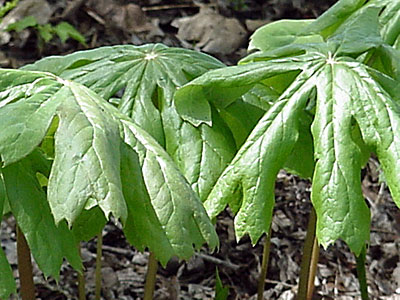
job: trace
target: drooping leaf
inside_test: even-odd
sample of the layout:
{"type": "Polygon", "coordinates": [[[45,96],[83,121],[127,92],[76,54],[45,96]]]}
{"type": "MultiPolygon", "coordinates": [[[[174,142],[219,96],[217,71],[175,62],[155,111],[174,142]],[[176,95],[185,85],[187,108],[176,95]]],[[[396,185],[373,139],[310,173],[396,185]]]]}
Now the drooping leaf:
{"type": "Polygon", "coordinates": [[[170,243],[153,207],[152,207],[143,176],[139,171],[141,168],[139,157],[125,144],[122,148],[122,155],[126,157],[126,163],[121,164],[121,176],[124,188],[123,190],[128,209],[128,218],[126,222],[127,226],[124,227],[124,234],[129,242],[141,251],[148,247],[158,254],[158,260],[164,265],[174,253],[172,245],[170,243]],[[137,234],[141,232],[146,232],[149,234],[137,234]],[[155,235],[159,239],[154,239],[155,235]]]}
{"type": "MultiPolygon", "coordinates": [[[[0,244],[0,268],[1,272],[0,281],[0,299],[7,299],[11,294],[16,292],[16,284],[13,275],[11,267],[0,244]]],[[[6,199],[6,194],[3,179],[2,172],[0,168],[0,223],[3,216],[3,209],[4,203],[6,199]]]]}
{"type": "Polygon", "coordinates": [[[309,94],[313,85],[313,78],[308,81],[304,73],[279,99],[261,119],[228,167],[221,176],[205,203],[206,208],[211,217],[215,217],[231,202],[235,205],[240,201],[240,208],[235,217],[235,228],[237,239],[241,237],[248,232],[254,245],[261,235],[269,230],[274,204],[274,183],[278,172],[282,168],[291,153],[299,135],[299,119],[308,99],[309,94]],[[242,197],[242,201],[233,197],[242,197]],[[235,192],[240,190],[240,194],[235,192]]]}
{"type": "Polygon", "coordinates": [[[183,108],[188,110],[205,123],[193,121],[194,126],[184,122],[178,113],[172,100],[176,89],[210,69],[220,68],[224,66],[221,62],[207,55],[186,49],[170,48],[160,44],[136,47],[131,45],[105,47],[93,50],[79,52],[63,57],[53,57],[47,58],[25,67],[25,69],[47,71],[67,79],[71,79],[87,86],[106,99],[118,103],[119,109],[136,123],[148,132],[166,149],[202,200],[205,199],[223,169],[232,158],[235,150],[234,140],[228,128],[219,115],[206,101],[198,101],[190,103],[183,108]],[[213,122],[219,125],[210,127],[213,122]],[[121,98],[115,101],[116,96],[121,98]]]}
{"type": "Polygon", "coordinates": [[[12,212],[27,241],[35,260],[46,277],[51,276],[58,278],[61,265],[65,256],[68,259],[71,265],[78,270],[81,268],[80,258],[75,243],[71,243],[74,239],[65,222],[61,222],[56,226],[47,201],[45,192],[40,185],[36,177],[37,172],[45,173],[49,171],[50,167],[50,162],[45,159],[37,149],[32,154],[18,162],[3,168],[3,173],[7,196],[12,212]]]}
{"type": "MultiPolygon", "coordinates": [[[[126,185],[139,185],[139,189],[149,195],[140,200],[146,202],[145,207],[153,209],[159,224],[147,223],[155,228],[147,228],[138,232],[134,230],[135,235],[145,235],[149,232],[160,232],[160,225],[165,236],[151,236],[155,243],[164,243],[166,236],[174,255],[183,258],[189,257],[193,252],[193,246],[198,247],[205,241],[213,248],[219,243],[215,231],[201,203],[171,159],[155,140],[114,107],[83,86],[47,73],[2,69],[0,73],[0,156],[6,168],[16,168],[21,160],[32,152],[42,141],[53,122],[54,118],[58,118],[58,126],[55,132],[55,156],[49,177],[48,192],[48,200],[56,222],[66,219],[70,225],[78,218],[83,210],[99,206],[107,219],[111,213],[125,224],[128,216],[128,202],[133,201],[126,196],[126,185]],[[121,166],[126,164],[135,157],[139,158],[140,168],[124,171],[122,181],[121,166]],[[140,172],[144,180],[134,183],[128,179],[139,176],[133,172],[140,172]],[[123,147],[131,149],[127,154],[123,147]]],[[[166,263],[167,258],[160,251],[154,253],[166,263]]],[[[15,173],[10,171],[11,177],[15,173]]]]}
{"type": "MultiPolygon", "coordinates": [[[[239,96],[252,86],[273,76],[298,69],[299,73],[283,94],[261,119],[230,164],[219,179],[205,203],[208,212],[212,218],[223,210],[227,204],[234,207],[236,236],[239,238],[248,232],[254,244],[263,232],[268,232],[273,206],[273,189],[277,172],[291,162],[302,164],[294,167],[294,172],[304,168],[300,175],[313,174],[312,200],[318,216],[317,231],[318,241],[325,247],[341,237],[357,255],[369,237],[369,211],[362,195],[360,183],[360,170],[372,149],[379,158],[395,202],[399,205],[399,166],[400,144],[399,127],[400,115],[396,80],[336,51],[342,40],[324,46],[306,48],[306,54],[264,61],[251,62],[244,65],[211,71],[187,84],[176,93],[177,103],[183,104],[185,94],[212,102],[221,101],[219,96],[232,85],[239,96]],[[315,108],[306,102],[316,101],[315,108]],[[309,132],[312,122],[312,139],[309,132]],[[313,156],[316,163],[314,170],[313,156]]],[[[230,105],[228,99],[219,106],[230,105]]],[[[355,53],[361,49],[351,48],[355,53]]]]}
{"type": "MultiPolygon", "coordinates": [[[[125,143],[138,153],[140,163],[142,166],[143,175],[151,202],[163,231],[167,237],[171,246],[176,254],[185,259],[189,258],[193,253],[193,245],[197,248],[206,241],[212,249],[218,244],[218,239],[213,226],[208,217],[201,203],[198,198],[174,164],[168,155],[147,133],[130,121],[124,119],[123,123],[124,139],[125,143]]],[[[156,253],[157,257],[162,255],[156,253]]]]}
{"type": "Polygon", "coordinates": [[[317,213],[317,234],[319,243],[326,247],[337,239],[342,238],[354,252],[359,253],[362,247],[369,238],[369,230],[370,215],[361,190],[361,152],[357,145],[352,139],[351,128],[353,98],[352,92],[354,81],[349,81],[348,74],[352,72],[345,64],[333,63],[323,68],[317,84],[317,106],[316,115],[312,126],[312,130],[315,142],[315,152],[316,164],[313,181],[311,198],[317,213]]]}

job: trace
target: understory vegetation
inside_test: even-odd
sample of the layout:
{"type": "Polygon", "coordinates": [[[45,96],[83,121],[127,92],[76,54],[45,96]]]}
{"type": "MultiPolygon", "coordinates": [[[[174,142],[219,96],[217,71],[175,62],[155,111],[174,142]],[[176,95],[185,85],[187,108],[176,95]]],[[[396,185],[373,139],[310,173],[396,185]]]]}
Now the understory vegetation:
{"type": "MultiPolygon", "coordinates": [[[[279,20],[259,28],[250,39],[249,54],[236,65],[228,67],[215,58],[199,52],[157,44],[111,46],[45,58],[19,69],[0,69],[0,212],[4,215],[12,214],[17,222],[20,293],[23,300],[35,298],[30,259],[31,254],[45,277],[58,277],[64,258],[80,274],[79,299],[86,299],[79,245],[97,236],[100,250],[102,230],[109,219],[121,223],[125,237],[138,251],[150,250],[144,299],[152,299],[158,262],[165,266],[171,258],[188,259],[205,243],[210,251],[218,251],[218,236],[214,228],[216,217],[228,207],[234,215],[234,228],[237,241],[248,235],[254,245],[266,234],[257,297],[262,300],[267,271],[276,179],[280,169],[311,181],[311,208],[297,295],[297,299],[312,299],[320,245],[326,248],[341,238],[355,255],[362,299],[368,299],[365,264],[370,232],[370,212],[361,190],[361,170],[372,155],[378,159],[386,182],[396,205],[400,202],[400,0],[341,0],[315,20],[279,20]]],[[[0,299],[6,299],[17,290],[12,270],[0,247],[0,299]]],[[[216,299],[227,299],[230,291],[222,285],[217,272],[216,299]]],[[[100,299],[100,271],[97,275],[96,299],[100,299]]],[[[99,250],[98,263],[100,270],[101,254],[99,250]]]]}

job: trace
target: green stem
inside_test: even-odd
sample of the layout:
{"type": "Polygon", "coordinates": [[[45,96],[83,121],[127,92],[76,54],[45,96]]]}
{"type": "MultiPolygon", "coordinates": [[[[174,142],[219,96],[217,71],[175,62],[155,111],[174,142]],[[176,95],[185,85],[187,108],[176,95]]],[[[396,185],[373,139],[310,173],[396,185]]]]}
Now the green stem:
{"type": "Polygon", "coordinates": [[[35,288],[33,279],[33,275],[30,249],[28,245],[24,235],[18,225],[17,228],[17,248],[18,268],[20,283],[20,292],[22,300],[35,300],[35,288]]]}
{"type": "Polygon", "coordinates": [[[366,245],[364,245],[361,252],[359,256],[356,256],[356,267],[357,271],[358,279],[360,286],[361,296],[362,300],[369,300],[368,291],[367,281],[366,278],[366,271],[365,267],[366,259],[366,245]]]}
{"type": "Polygon", "coordinates": [[[317,265],[319,257],[319,247],[317,243],[316,234],[316,213],[314,208],[312,207],[310,214],[306,237],[304,245],[303,255],[301,265],[299,286],[298,291],[297,300],[311,300],[313,295],[314,287],[314,283],[317,265]]]}
{"type": "Polygon", "coordinates": [[[95,300],[100,300],[101,296],[102,278],[101,267],[102,269],[102,246],[103,244],[102,229],[98,235],[97,240],[96,262],[95,277],[95,300]]]}
{"type": "Polygon", "coordinates": [[[150,252],[148,263],[144,292],[144,300],[152,300],[155,289],[156,280],[156,276],[158,267],[158,263],[153,252],[150,252]]]}
{"type": "Polygon", "coordinates": [[[265,281],[267,273],[269,258],[270,251],[271,235],[271,225],[270,228],[265,240],[263,250],[263,256],[262,260],[261,271],[258,283],[257,296],[257,300],[262,300],[264,299],[263,294],[264,293],[265,281]]]}
{"type": "MultiPolygon", "coordinates": [[[[86,300],[85,283],[84,271],[82,268],[82,273],[78,272],[78,294],[79,300],[86,300]]],[[[81,256],[81,246],[79,242],[78,245],[79,253],[81,256]]]]}

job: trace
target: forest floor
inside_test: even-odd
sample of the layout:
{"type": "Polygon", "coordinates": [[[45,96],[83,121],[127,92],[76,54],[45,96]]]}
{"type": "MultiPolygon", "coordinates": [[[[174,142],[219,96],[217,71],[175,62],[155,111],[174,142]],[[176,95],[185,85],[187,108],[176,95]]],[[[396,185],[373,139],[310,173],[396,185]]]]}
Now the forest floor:
{"type": "MultiPolygon", "coordinates": [[[[30,1],[34,10],[22,10],[17,17],[22,18],[33,12],[38,20],[55,25],[62,21],[68,21],[86,37],[87,47],[71,39],[63,43],[57,37],[45,43],[34,28],[20,32],[0,33],[0,66],[16,68],[46,56],[64,54],[79,50],[107,45],[126,44],[163,43],[169,46],[188,47],[208,52],[231,66],[246,54],[247,39],[257,27],[268,22],[284,18],[315,18],[328,8],[334,1],[280,0],[219,0],[208,2],[148,0],[127,1],[119,0],[69,0],[24,0],[19,3],[30,1]],[[218,25],[203,20],[219,19],[218,25]]],[[[227,211],[218,218],[217,225],[221,245],[218,251],[211,253],[205,248],[187,262],[172,260],[165,268],[159,267],[155,299],[214,299],[216,267],[224,284],[229,287],[229,299],[255,299],[258,276],[260,272],[263,238],[254,248],[247,237],[237,242],[234,235],[232,215],[227,211]]],[[[272,228],[271,253],[264,295],[264,299],[293,299],[296,293],[302,252],[310,208],[310,183],[281,171],[276,184],[276,203],[272,228]]],[[[371,237],[367,255],[367,277],[371,299],[400,299],[400,212],[392,200],[385,183],[380,181],[380,169],[377,161],[372,157],[363,173],[362,188],[372,216],[371,237]]],[[[119,226],[110,222],[104,230],[103,251],[103,299],[142,299],[148,253],[140,253],[127,243],[119,226]]],[[[338,241],[326,250],[321,249],[317,273],[314,299],[360,299],[354,257],[343,242],[338,241]]],[[[45,280],[39,270],[34,268],[38,299],[77,299],[76,272],[66,265],[62,269],[60,280],[57,285],[54,279],[45,280]]],[[[1,227],[1,243],[18,279],[15,239],[15,222],[11,216],[3,220],[1,227]]],[[[96,239],[82,244],[82,255],[86,271],[88,299],[93,298],[96,251],[96,239]]]]}

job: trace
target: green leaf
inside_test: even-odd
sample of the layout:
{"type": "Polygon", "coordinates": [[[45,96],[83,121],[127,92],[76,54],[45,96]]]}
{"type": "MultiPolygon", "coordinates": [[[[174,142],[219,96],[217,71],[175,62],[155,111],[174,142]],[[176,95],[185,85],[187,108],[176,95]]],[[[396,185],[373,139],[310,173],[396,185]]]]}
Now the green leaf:
{"type": "MultiPolygon", "coordinates": [[[[134,210],[130,203],[131,199],[125,199],[126,189],[138,183],[128,180],[136,177],[139,171],[142,175],[148,196],[145,206],[153,208],[157,218],[176,256],[187,259],[193,252],[193,246],[198,247],[205,241],[213,248],[218,244],[217,235],[200,201],[169,156],[150,135],[141,129],[113,106],[85,87],[47,73],[2,69],[0,73],[0,108],[0,154],[4,165],[9,165],[4,170],[15,168],[21,163],[15,163],[30,154],[41,142],[56,116],[60,120],[55,135],[55,157],[50,171],[48,190],[48,200],[56,222],[66,219],[70,225],[80,216],[83,210],[99,206],[107,219],[111,213],[117,219],[121,219],[125,226],[130,226],[126,221],[129,214],[128,205],[134,210]],[[121,167],[137,156],[139,159],[140,169],[126,171],[121,174],[121,167]],[[127,157],[124,147],[131,149],[127,157]],[[23,133],[25,139],[20,138],[23,133]]],[[[135,235],[147,235],[146,239],[152,238],[155,243],[162,244],[163,236],[149,236],[146,232],[156,232],[157,229],[147,228],[139,232],[133,229],[135,235]]],[[[9,172],[13,178],[19,178],[14,171],[9,172]]],[[[164,256],[159,250],[157,257],[164,256]]],[[[11,185],[19,183],[15,179],[11,185]]],[[[144,192],[143,182],[139,182],[142,186],[144,192]]]]}
{"type": "Polygon", "coordinates": [[[141,166],[139,159],[135,152],[126,145],[122,145],[122,155],[126,157],[125,163],[121,165],[121,174],[124,190],[124,196],[126,200],[128,209],[128,218],[124,227],[124,233],[129,242],[141,251],[148,247],[157,254],[157,259],[164,265],[168,262],[169,258],[175,254],[172,246],[169,241],[165,231],[157,216],[156,212],[151,203],[150,197],[147,190],[145,180],[140,170],[141,166]],[[142,232],[146,232],[149,234],[137,234],[142,232]],[[131,181],[136,184],[130,184],[131,181]]]}
{"type": "Polygon", "coordinates": [[[120,155],[119,141],[120,141],[119,125],[110,113],[104,113],[104,109],[99,103],[101,99],[96,99],[95,95],[78,85],[71,82],[66,82],[56,95],[65,101],[60,101],[57,110],[57,114],[60,120],[58,128],[55,134],[55,157],[49,181],[48,197],[56,222],[64,218],[71,224],[83,209],[89,209],[97,205],[102,209],[107,219],[111,213],[118,219],[125,221],[127,216],[126,205],[123,197],[119,173],[120,155]]]}
{"type": "MultiPolygon", "coordinates": [[[[188,258],[193,254],[193,246],[198,248],[205,240],[212,249],[218,244],[218,239],[213,226],[208,217],[204,208],[196,195],[183,176],[175,166],[165,151],[144,131],[129,120],[123,121],[124,139],[125,143],[138,153],[140,163],[142,167],[143,176],[150,199],[159,221],[168,239],[171,246],[179,257],[188,258]]],[[[161,257],[161,253],[155,255],[161,257]]],[[[154,239],[154,236],[149,236],[154,239]]]]}
{"type": "Polygon", "coordinates": [[[237,100],[226,108],[219,111],[220,114],[231,130],[234,136],[237,148],[239,148],[243,143],[260,118],[261,118],[265,111],[262,110],[241,100],[237,100]]]}
{"type": "Polygon", "coordinates": [[[1,275],[2,275],[0,279],[0,299],[8,299],[11,294],[16,293],[16,284],[13,275],[11,267],[9,264],[2,248],[0,246],[0,265],[1,275]]]}
{"type": "MultiPolygon", "coordinates": [[[[390,45],[394,45],[400,34],[400,0],[373,0],[369,1],[361,0],[340,0],[311,24],[305,31],[312,33],[319,33],[326,38],[335,33],[338,28],[344,29],[348,25],[352,23],[359,26],[359,32],[365,32],[376,33],[372,31],[380,30],[381,35],[384,42],[390,45]],[[358,18],[367,11],[376,9],[379,13],[379,22],[378,27],[374,19],[373,21],[363,26],[356,19],[358,18]]],[[[355,44],[358,35],[356,34],[353,41],[355,44]]],[[[367,44],[371,41],[367,38],[367,44]]],[[[361,36],[357,39],[362,40],[361,36]]]]}
{"type": "Polygon", "coordinates": [[[357,11],[367,0],[340,0],[325,12],[312,23],[309,26],[306,30],[311,33],[317,33],[321,34],[325,38],[332,34],[345,20],[351,16],[353,12],[357,11]]]}
{"type": "Polygon", "coordinates": [[[313,140],[312,135],[310,130],[310,126],[312,121],[311,115],[303,111],[299,114],[299,125],[298,129],[299,133],[298,138],[294,146],[292,153],[288,157],[284,165],[284,169],[289,172],[298,176],[305,179],[311,179],[313,175],[315,165],[314,158],[313,140]]]}
{"type": "Polygon", "coordinates": [[[38,32],[40,36],[45,42],[49,42],[53,37],[54,31],[53,26],[52,28],[51,24],[45,24],[43,25],[38,25],[38,32]]]}
{"type": "Polygon", "coordinates": [[[370,213],[363,197],[360,184],[361,180],[360,171],[362,166],[361,151],[352,138],[352,114],[355,104],[354,92],[358,85],[362,83],[363,79],[352,76],[355,68],[345,63],[334,63],[326,66],[319,77],[317,84],[317,105],[316,116],[312,126],[312,131],[315,142],[315,152],[316,164],[313,181],[311,198],[317,213],[317,235],[319,243],[326,247],[337,239],[342,238],[357,255],[365,243],[369,239],[370,213]]]}
{"type": "Polygon", "coordinates": [[[267,51],[294,43],[295,44],[302,44],[323,42],[323,38],[318,34],[311,34],[303,30],[315,20],[279,20],[263,26],[255,31],[250,38],[250,43],[248,49],[249,51],[255,49],[263,51],[267,51]]]}
{"type": "Polygon", "coordinates": [[[386,43],[390,45],[394,45],[396,40],[400,35],[400,0],[376,0],[374,1],[370,1],[369,5],[376,5],[381,8],[383,7],[380,12],[379,19],[381,26],[381,34],[383,39],[386,43]]]}
{"type": "MultiPolygon", "coordinates": [[[[400,51],[388,45],[384,44],[381,47],[377,48],[368,61],[369,65],[383,73],[391,77],[397,81],[400,81],[400,51]]],[[[392,84],[395,91],[396,89],[396,84],[392,84]]],[[[394,93],[397,94],[397,91],[394,93]]]]}
{"type": "Polygon", "coordinates": [[[242,202],[235,218],[235,225],[236,235],[238,239],[248,232],[254,245],[261,235],[269,230],[274,204],[274,184],[277,174],[291,153],[298,137],[299,117],[305,106],[314,80],[306,80],[306,73],[298,78],[261,119],[228,167],[220,177],[205,204],[206,209],[211,217],[215,217],[230,203],[237,205],[238,201],[242,202]],[[242,200],[236,198],[242,194],[242,200]],[[240,191],[239,195],[236,191],[240,191]]]}
{"type": "Polygon", "coordinates": [[[242,101],[258,108],[265,111],[268,111],[270,107],[274,104],[279,97],[281,93],[276,90],[270,86],[263,84],[256,84],[251,90],[242,96],[242,101]]]}
{"type": "MultiPolygon", "coordinates": [[[[63,57],[54,57],[46,58],[35,63],[24,67],[26,69],[50,72],[61,77],[79,82],[90,88],[104,98],[109,99],[120,91],[124,90],[120,103],[120,110],[125,114],[133,118],[136,123],[156,138],[161,145],[165,144],[162,121],[159,110],[158,97],[166,98],[172,96],[177,88],[210,69],[223,67],[224,65],[212,57],[189,50],[176,48],[169,48],[161,44],[149,45],[139,47],[128,45],[98,48],[94,50],[82,51],[63,57]],[[104,69],[110,70],[104,73],[104,69]]],[[[167,103],[173,100],[168,98],[167,103]]]]}
{"type": "Polygon", "coordinates": [[[227,126],[207,101],[199,101],[185,105],[183,109],[197,115],[193,120],[194,127],[185,122],[177,112],[173,99],[174,94],[177,88],[210,69],[221,68],[223,64],[210,56],[186,49],[170,48],[160,44],[137,47],[130,45],[107,47],[86,51],[79,52],[63,57],[49,57],[24,68],[32,70],[48,71],[66,78],[82,83],[107,99],[114,99],[116,95],[120,97],[119,109],[136,123],[152,135],[167,150],[203,201],[204,200],[222,171],[232,158],[235,150],[234,140],[227,126]],[[217,122],[219,126],[210,127],[212,122],[217,122]],[[196,122],[199,117],[202,121],[196,122]]]}
{"type": "Polygon", "coordinates": [[[59,82],[39,74],[19,72],[8,72],[0,69],[0,87],[3,92],[0,96],[0,118],[1,122],[0,125],[3,129],[0,134],[0,153],[4,166],[16,162],[31,153],[36,146],[38,146],[45,135],[48,127],[51,123],[52,118],[46,118],[46,116],[53,116],[59,103],[56,96],[54,101],[48,101],[50,96],[60,89],[61,85],[59,82]],[[21,119],[21,116],[29,116],[31,118],[21,119]]]}
{"type": "Polygon", "coordinates": [[[81,44],[85,46],[87,46],[85,37],[77,30],[70,24],[66,22],[60,22],[60,23],[53,27],[54,32],[58,35],[62,42],[63,43],[65,43],[68,38],[71,38],[77,41],[81,44]]]}
{"type": "Polygon", "coordinates": [[[328,40],[328,42],[333,42],[338,44],[338,49],[335,53],[359,53],[364,52],[372,48],[376,48],[383,43],[383,41],[380,35],[378,17],[380,11],[380,7],[366,6],[353,13],[352,16],[342,23],[328,40]]]}
{"type": "Polygon", "coordinates": [[[69,242],[74,239],[72,233],[68,230],[67,225],[63,222],[56,226],[46,199],[45,193],[36,178],[36,173],[50,168],[49,162],[36,150],[26,158],[3,169],[4,181],[11,210],[27,240],[28,244],[35,259],[45,276],[51,276],[58,278],[61,265],[65,256],[74,268],[81,269],[80,257],[75,244],[69,242]]]}
{"type": "MultiPolygon", "coordinates": [[[[223,108],[227,107],[234,102],[241,96],[252,89],[255,83],[272,76],[285,73],[299,69],[299,62],[289,59],[287,60],[280,60],[275,63],[271,63],[267,61],[262,61],[240,66],[235,66],[222,69],[212,70],[193,80],[178,90],[175,94],[175,102],[179,113],[184,109],[188,102],[191,103],[195,99],[208,99],[216,108],[223,108]]],[[[186,120],[192,123],[203,122],[194,115],[189,115],[183,114],[182,117],[186,120]]]]}
{"type": "Polygon", "coordinates": [[[400,108],[398,102],[400,97],[395,98],[391,97],[379,84],[372,80],[367,80],[364,78],[370,78],[369,69],[360,65],[353,67],[351,75],[354,83],[351,87],[353,95],[353,99],[358,99],[353,105],[354,116],[360,128],[364,140],[367,146],[372,147],[377,155],[393,198],[398,207],[400,204],[400,194],[399,175],[397,171],[399,167],[400,143],[397,137],[400,123],[400,108]]]}
{"type": "Polygon", "coordinates": [[[264,113],[269,109],[279,96],[277,92],[268,86],[263,84],[257,84],[239,99],[225,108],[218,109],[220,114],[229,127],[234,136],[237,148],[239,148],[243,143],[264,113]]]}
{"type": "Polygon", "coordinates": [[[219,275],[218,268],[216,268],[216,272],[215,274],[216,278],[215,291],[215,300],[225,300],[228,298],[229,294],[229,287],[227,286],[223,286],[223,284],[221,280],[219,275]]]}
{"type": "MultiPolygon", "coordinates": [[[[11,267],[0,244],[0,268],[1,272],[0,281],[0,299],[7,299],[11,294],[16,292],[16,284],[13,275],[11,267]]],[[[6,199],[6,195],[2,172],[0,168],[0,223],[3,215],[3,206],[6,199]]]]}
{"type": "Polygon", "coordinates": [[[15,7],[16,7],[19,1],[20,0],[10,0],[12,1],[8,1],[1,6],[0,9],[0,18],[1,18],[5,15],[11,10],[15,7]]]}
{"type": "Polygon", "coordinates": [[[3,215],[4,204],[6,200],[6,193],[5,189],[3,176],[2,171],[2,169],[0,169],[0,212],[1,218],[3,215]]]}
{"type": "Polygon", "coordinates": [[[18,21],[7,26],[6,31],[13,31],[20,32],[25,29],[30,27],[34,27],[38,25],[38,23],[35,17],[33,16],[28,16],[18,21]]]}
{"type": "Polygon", "coordinates": [[[73,227],[72,225],[72,230],[77,242],[82,241],[88,241],[94,237],[99,234],[99,233],[104,227],[106,223],[106,218],[105,220],[104,214],[99,207],[94,207],[89,210],[83,210],[82,212],[74,222],[73,227]]]}
{"type": "MultiPolygon", "coordinates": [[[[313,184],[311,197],[318,216],[317,229],[318,241],[325,247],[341,237],[357,256],[369,237],[370,213],[361,192],[360,171],[371,151],[375,152],[382,165],[394,201],[400,206],[399,164],[400,154],[400,121],[399,94],[395,92],[398,85],[396,81],[384,74],[338,52],[331,52],[332,48],[321,45],[318,51],[310,51],[303,55],[279,59],[271,59],[209,72],[193,81],[176,93],[177,98],[187,89],[196,91],[210,90],[206,97],[210,102],[219,101],[219,94],[233,85],[238,92],[241,86],[251,86],[288,71],[301,70],[293,82],[260,120],[231,163],[220,177],[205,203],[209,216],[214,217],[229,204],[236,213],[235,224],[237,239],[248,232],[254,244],[269,227],[274,201],[273,197],[275,177],[279,170],[284,167],[302,176],[311,177],[313,184]]],[[[204,97],[204,93],[192,93],[193,97],[204,97]]],[[[355,47],[351,51],[360,51],[355,47]]],[[[388,52],[388,56],[396,54],[388,52]]]]}

